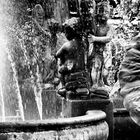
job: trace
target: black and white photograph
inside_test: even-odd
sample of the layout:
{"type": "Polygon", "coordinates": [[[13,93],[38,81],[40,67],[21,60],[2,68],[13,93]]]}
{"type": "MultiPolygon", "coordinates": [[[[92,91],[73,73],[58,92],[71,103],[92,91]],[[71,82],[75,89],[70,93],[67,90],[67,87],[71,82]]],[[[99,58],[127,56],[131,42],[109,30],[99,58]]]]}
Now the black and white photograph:
{"type": "Polygon", "coordinates": [[[140,0],[0,0],[0,140],[140,140],[140,0]]]}

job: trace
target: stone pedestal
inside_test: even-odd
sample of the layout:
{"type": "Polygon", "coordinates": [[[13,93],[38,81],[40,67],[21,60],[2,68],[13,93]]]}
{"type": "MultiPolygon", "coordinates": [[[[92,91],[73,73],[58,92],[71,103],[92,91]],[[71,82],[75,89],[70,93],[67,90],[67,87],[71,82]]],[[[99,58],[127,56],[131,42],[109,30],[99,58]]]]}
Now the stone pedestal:
{"type": "Polygon", "coordinates": [[[55,118],[59,118],[61,117],[62,107],[63,98],[61,98],[61,97],[57,95],[56,90],[43,90],[42,95],[42,116],[43,120],[55,118]]]}
{"type": "Polygon", "coordinates": [[[123,99],[120,95],[119,97],[119,92],[117,95],[112,98],[114,106],[113,112],[114,112],[114,139],[117,140],[138,140],[136,139],[140,138],[140,128],[137,124],[136,125],[130,117],[129,113],[123,105],[123,99]]]}
{"type": "Polygon", "coordinates": [[[57,94],[55,90],[49,90],[51,91],[44,90],[42,94],[43,112],[43,119],[54,118],[64,118],[75,117],[85,115],[87,111],[92,110],[101,110],[105,112],[107,116],[105,120],[109,126],[109,136],[108,140],[113,140],[113,125],[114,127],[113,120],[113,105],[111,100],[109,99],[101,99],[97,98],[81,100],[80,99],[74,100],[66,99],[57,94]]]}
{"type": "Polygon", "coordinates": [[[84,100],[69,100],[63,99],[62,104],[62,111],[63,117],[71,117],[80,116],[84,114],[89,110],[101,110],[105,112],[107,116],[106,119],[107,124],[108,122],[109,128],[109,136],[108,140],[112,140],[114,139],[113,136],[114,135],[113,130],[114,129],[113,126],[114,125],[113,122],[113,105],[111,100],[107,99],[103,99],[95,98],[96,99],[84,100]]]}

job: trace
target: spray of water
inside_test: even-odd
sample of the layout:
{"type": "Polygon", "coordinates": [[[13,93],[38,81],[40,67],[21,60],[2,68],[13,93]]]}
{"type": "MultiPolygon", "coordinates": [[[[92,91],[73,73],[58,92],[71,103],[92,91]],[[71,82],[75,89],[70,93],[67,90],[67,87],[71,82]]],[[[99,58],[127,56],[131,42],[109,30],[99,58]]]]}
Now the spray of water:
{"type": "Polygon", "coordinates": [[[42,98],[41,94],[42,92],[42,88],[40,84],[40,78],[41,78],[38,71],[39,71],[39,69],[37,66],[37,74],[36,72],[37,79],[37,83],[35,87],[34,85],[34,89],[35,99],[37,104],[38,112],[39,112],[40,120],[42,120],[42,98]]]}
{"type": "Polygon", "coordinates": [[[5,122],[5,112],[4,99],[3,95],[1,81],[0,83],[0,91],[1,105],[1,113],[2,111],[1,118],[2,116],[1,121],[4,122],[5,122]]]}
{"type": "MultiPolygon", "coordinates": [[[[36,75],[37,79],[36,83],[33,84],[33,88],[35,96],[35,99],[37,106],[38,111],[39,115],[41,121],[42,119],[42,99],[41,95],[42,91],[42,86],[41,88],[40,81],[41,81],[40,78],[41,78],[39,74],[39,69],[37,66],[37,70],[36,75]]],[[[25,62],[27,65],[29,69],[31,68],[29,68],[30,66],[30,58],[28,56],[28,52],[27,52],[25,44],[23,40],[19,38],[18,38],[20,45],[21,49],[22,49],[24,54],[25,62]]],[[[30,72],[31,79],[34,79],[33,73],[30,69],[30,72]]],[[[32,82],[34,82],[33,80],[32,82]]]]}
{"type": "MultiPolygon", "coordinates": [[[[12,53],[11,53],[9,48],[8,47],[8,43],[9,39],[7,35],[7,30],[9,25],[12,25],[13,20],[12,13],[9,13],[8,10],[9,10],[8,8],[12,9],[11,4],[12,1],[8,0],[0,0],[0,57],[1,55],[0,60],[0,80],[1,82],[2,75],[5,70],[4,67],[4,63],[5,55],[4,57],[5,53],[3,52],[6,52],[8,56],[9,61],[10,61],[13,72],[13,76],[15,83],[16,87],[16,91],[15,91],[17,94],[19,110],[20,110],[21,119],[24,120],[24,115],[22,103],[19,87],[17,77],[17,73],[15,68],[15,64],[12,57],[12,53]]],[[[5,119],[5,115],[4,102],[2,89],[2,85],[0,82],[0,94],[2,98],[1,100],[2,104],[2,114],[3,122],[5,119]]]]}
{"type": "MultiPolygon", "coordinates": [[[[42,119],[42,99],[41,95],[42,91],[42,88],[40,84],[41,78],[39,72],[39,67],[37,66],[36,76],[37,80],[36,82],[32,81],[33,83],[33,88],[35,96],[35,99],[37,106],[38,111],[39,115],[41,121],[42,119]]],[[[19,43],[21,48],[22,49],[24,54],[25,62],[27,65],[29,69],[30,69],[30,63],[31,65],[30,59],[28,53],[26,49],[25,43],[22,38],[20,38],[22,39],[18,38],[19,43]]],[[[30,76],[31,76],[31,79],[34,79],[34,76],[32,70],[30,70],[30,76]]]]}
{"type": "Polygon", "coordinates": [[[2,74],[4,66],[4,59],[3,61],[4,56],[3,52],[1,50],[2,50],[4,45],[6,45],[6,42],[4,38],[4,32],[2,28],[3,28],[2,24],[3,26],[2,21],[2,16],[1,16],[3,11],[1,7],[2,6],[2,2],[0,1],[0,90],[1,104],[1,110],[2,114],[1,115],[2,119],[0,120],[5,121],[5,117],[4,106],[4,102],[2,90],[2,84],[1,86],[2,78],[2,74]]]}

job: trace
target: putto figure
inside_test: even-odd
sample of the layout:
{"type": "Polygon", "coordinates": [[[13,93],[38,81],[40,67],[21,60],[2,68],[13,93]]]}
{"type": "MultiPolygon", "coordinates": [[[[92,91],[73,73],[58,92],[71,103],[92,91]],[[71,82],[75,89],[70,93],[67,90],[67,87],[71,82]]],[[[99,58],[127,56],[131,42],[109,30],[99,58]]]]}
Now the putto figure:
{"type": "Polygon", "coordinates": [[[96,28],[95,35],[89,35],[89,40],[90,44],[91,42],[93,43],[93,47],[92,52],[89,57],[90,67],[92,83],[92,88],[97,89],[104,89],[105,85],[104,84],[103,78],[105,78],[104,71],[104,58],[103,53],[105,49],[107,43],[111,41],[111,37],[109,33],[110,33],[111,28],[108,24],[107,22],[109,17],[110,11],[109,2],[107,1],[102,1],[104,2],[99,2],[96,7],[97,7],[96,16],[96,28]]]}
{"type": "Polygon", "coordinates": [[[63,45],[57,52],[56,54],[56,58],[59,58],[60,61],[59,66],[59,72],[61,76],[60,77],[62,85],[63,88],[58,92],[69,92],[74,93],[78,92],[77,89],[89,88],[88,87],[88,85],[87,74],[85,70],[85,51],[84,46],[82,40],[81,31],[81,27],[79,18],[72,17],[74,18],[69,19],[63,24],[64,26],[64,32],[66,37],[68,41],[65,43],[63,45]]]}

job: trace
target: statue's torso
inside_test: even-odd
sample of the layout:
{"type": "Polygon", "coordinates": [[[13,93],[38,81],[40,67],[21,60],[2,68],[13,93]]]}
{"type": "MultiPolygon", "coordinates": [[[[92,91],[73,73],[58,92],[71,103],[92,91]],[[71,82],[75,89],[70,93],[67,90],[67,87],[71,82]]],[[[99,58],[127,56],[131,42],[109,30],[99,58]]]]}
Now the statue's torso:
{"type": "MultiPolygon", "coordinates": [[[[97,26],[96,31],[96,36],[102,37],[107,35],[107,34],[109,30],[109,26],[107,25],[106,25],[102,26],[104,25],[100,26],[101,25],[97,26]]],[[[105,48],[106,43],[100,42],[95,42],[95,51],[97,54],[101,54],[101,56],[104,50],[104,46],[105,48]]]]}
{"type": "Polygon", "coordinates": [[[61,55],[62,61],[61,59],[62,66],[63,64],[68,65],[72,65],[73,62],[73,67],[74,71],[84,70],[83,69],[85,68],[84,59],[84,49],[83,45],[82,40],[78,40],[74,39],[75,40],[72,40],[68,42],[67,41],[66,47],[63,47],[66,49],[64,49],[62,54],[61,55]],[[69,64],[70,63],[72,64],[69,64]]]}

